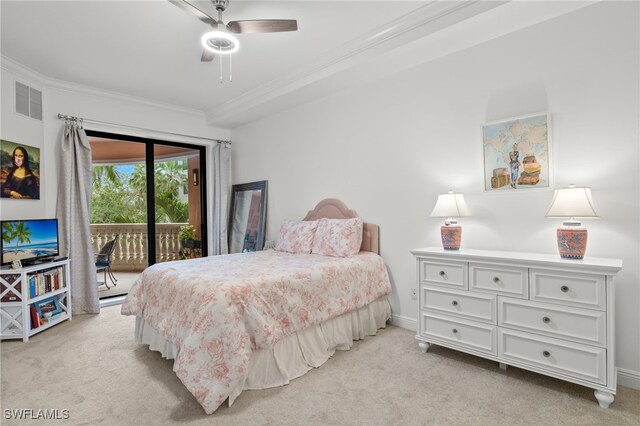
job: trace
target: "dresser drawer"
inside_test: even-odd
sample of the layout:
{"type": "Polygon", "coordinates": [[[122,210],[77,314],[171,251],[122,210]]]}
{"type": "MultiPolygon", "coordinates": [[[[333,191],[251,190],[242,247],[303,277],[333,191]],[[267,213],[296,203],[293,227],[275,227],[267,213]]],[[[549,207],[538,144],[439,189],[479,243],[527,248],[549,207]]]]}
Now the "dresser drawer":
{"type": "Polygon", "coordinates": [[[420,282],[425,284],[442,286],[452,288],[468,290],[468,268],[466,262],[436,262],[420,259],[419,262],[419,268],[420,282]]]}
{"type": "Polygon", "coordinates": [[[428,312],[422,312],[421,334],[425,337],[432,337],[447,342],[477,351],[495,355],[497,353],[496,342],[496,331],[497,327],[492,325],[472,322],[453,317],[434,315],[428,312]]]}
{"type": "Polygon", "coordinates": [[[499,266],[489,265],[478,263],[470,263],[469,266],[470,279],[469,290],[481,291],[521,298],[528,298],[528,269],[523,267],[499,266]]]}
{"type": "Polygon", "coordinates": [[[429,287],[422,287],[422,308],[445,314],[460,316],[464,318],[496,324],[496,296],[484,294],[429,287]]]}
{"type": "Polygon", "coordinates": [[[606,346],[606,312],[566,307],[550,304],[545,304],[510,298],[498,297],[498,325],[545,335],[587,344],[602,346],[606,346]]]}
{"type": "Polygon", "coordinates": [[[498,335],[499,356],[507,361],[515,361],[561,374],[600,384],[606,384],[606,349],[592,346],[575,343],[507,329],[499,328],[498,335]]]}
{"type": "Polygon", "coordinates": [[[592,309],[605,310],[606,305],[605,288],[605,277],[601,275],[569,273],[537,269],[530,269],[531,292],[530,298],[537,301],[582,307],[592,309]]]}

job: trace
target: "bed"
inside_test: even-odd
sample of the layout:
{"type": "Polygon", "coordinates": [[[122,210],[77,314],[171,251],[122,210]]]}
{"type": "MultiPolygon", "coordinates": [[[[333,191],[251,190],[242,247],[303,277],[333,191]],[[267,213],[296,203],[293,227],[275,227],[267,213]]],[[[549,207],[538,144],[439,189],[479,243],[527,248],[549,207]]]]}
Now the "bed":
{"type": "MultiPolygon", "coordinates": [[[[326,362],[336,350],[348,350],[356,340],[372,335],[385,326],[392,313],[387,298],[391,288],[385,264],[378,254],[378,226],[364,223],[362,227],[362,241],[358,255],[347,257],[334,257],[315,254],[295,254],[273,250],[217,256],[156,264],[144,270],[129,293],[122,307],[122,315],[136,315],[135,340],[174,361],[173,370],[207,413],[211,414],[227,400],[230,406],[243,390],[281,386],[326,362]]],[[[338,199],[325,199],[305,216],[304,221],[319,221],[323,219],[351,219],[359,216],[338,199]]]]}

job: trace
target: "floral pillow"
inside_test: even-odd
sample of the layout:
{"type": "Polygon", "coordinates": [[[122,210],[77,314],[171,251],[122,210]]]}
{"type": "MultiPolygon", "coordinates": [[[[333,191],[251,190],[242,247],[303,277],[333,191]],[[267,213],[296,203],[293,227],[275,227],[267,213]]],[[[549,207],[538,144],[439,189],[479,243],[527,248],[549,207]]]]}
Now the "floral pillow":
{"type": "Polygon", "coordinates": [[[274,250],[279,251],[293,253],[303,253],[307,254],[311,252],[313,242],[316,229],[318,225],[318,221],[296,221],[284,220],[281,226],[278,240],[274,249],[274,250]]]}
{"type": "Polygon", "coordinates": [[[319,219],[313,243],[312,253],[315,254],[338,257],[347,257],[356,255],[359,253],[363,235],[363,222],[361,218],[357,217],[352,219],[319,219]]]}

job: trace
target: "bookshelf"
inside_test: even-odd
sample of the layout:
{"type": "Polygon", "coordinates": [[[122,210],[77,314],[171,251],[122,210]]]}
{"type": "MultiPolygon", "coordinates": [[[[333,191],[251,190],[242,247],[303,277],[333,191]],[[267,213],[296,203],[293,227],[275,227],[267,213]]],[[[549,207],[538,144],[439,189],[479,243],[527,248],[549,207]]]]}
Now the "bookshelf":
{"type": "Polygon", "coordinates": [[[0,269],[0,339],[21,339],[26,343],[34,335],[66,320],[71,320],[70,261],[67,259],[28,266],[18,269],[0,269]]]}

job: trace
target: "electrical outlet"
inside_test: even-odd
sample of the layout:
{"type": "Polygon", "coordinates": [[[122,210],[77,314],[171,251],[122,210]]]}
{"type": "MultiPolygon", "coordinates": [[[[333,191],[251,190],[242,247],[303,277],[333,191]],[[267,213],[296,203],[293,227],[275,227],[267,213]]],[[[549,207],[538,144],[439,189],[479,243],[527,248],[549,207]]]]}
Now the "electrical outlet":
{"type": "Polygon", "coordinates": [[[411,288],[411,298],[412,300],[416,300],[417,298],[417,291],[414,287],[412,290],[411,288]]]}

